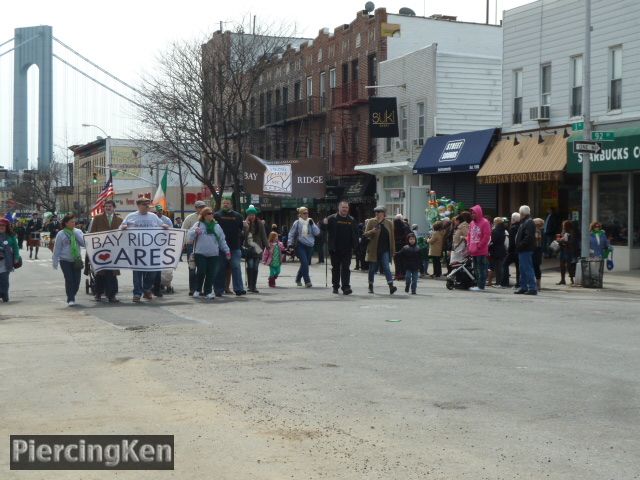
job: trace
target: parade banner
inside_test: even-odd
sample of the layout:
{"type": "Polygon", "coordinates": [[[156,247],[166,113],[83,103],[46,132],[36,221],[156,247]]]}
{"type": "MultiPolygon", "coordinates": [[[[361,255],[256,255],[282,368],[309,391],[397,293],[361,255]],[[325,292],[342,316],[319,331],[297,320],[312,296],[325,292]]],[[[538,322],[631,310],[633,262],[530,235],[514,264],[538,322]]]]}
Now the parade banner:
{"type": "Polygon", "coordinates": [[[291,160],[267,161],[251,154],[246,154],[243,165],[244,169],[243,176],[246,193],[263,196],[275,196],[301,198],[325,198],[325,179],[324,162],[317,159],[291,160]]]}
{"type": "Polygon", "coordinates": [[[369,100],[369,130],[371,138],[393,138],[399,136],[399,130],[397,110],[397,101],[395,97],[371,97],[369,100]]]}
{"type": "Polygon", "coordinates": [[[156,271],[177,268],[184,241],[185,231],[180,229],[137,229],[129,228],[125,230],[115,230],[89,234],[84,235],[87,254],[94,273],[104,270],[125,270],[156,271]]]}

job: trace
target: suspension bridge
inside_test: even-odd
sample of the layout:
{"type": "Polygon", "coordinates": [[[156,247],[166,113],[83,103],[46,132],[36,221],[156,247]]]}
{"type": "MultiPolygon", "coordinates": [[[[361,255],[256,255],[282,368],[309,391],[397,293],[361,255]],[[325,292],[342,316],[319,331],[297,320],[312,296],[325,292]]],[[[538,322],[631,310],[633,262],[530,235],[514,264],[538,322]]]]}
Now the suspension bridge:
{"type": "Polygon", "coordinates": [[[52,162],[69,163],[71,154],[67,147],[94,139],[97,133],[116,138],[129,138],[135,136],[137,130],[136,113],[136,88],[54,35],[51,26],[15,28],[14,37],[0,42],[0,165],[8,170],[47,169],[52,162]]]}

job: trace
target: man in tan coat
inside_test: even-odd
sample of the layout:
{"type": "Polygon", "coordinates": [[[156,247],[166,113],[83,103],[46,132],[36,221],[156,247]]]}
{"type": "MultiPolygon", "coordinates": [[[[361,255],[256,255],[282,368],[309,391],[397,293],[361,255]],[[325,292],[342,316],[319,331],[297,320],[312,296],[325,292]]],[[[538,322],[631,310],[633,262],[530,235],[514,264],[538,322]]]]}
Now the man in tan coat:
{"type": "Polygon", "coordinates": [[[398,289],[393,284],[393,277],[390,270],[390,261],[395,253],[395,247],[394,226],[392,221],[386,218],[386,209],[382,206],[377,206],[374,210],[375,217],[367,220],[365,225],[364,234],[369,240],[367,251],[366,259],[369,264],[368,278],[369,284],[369,293],[374,293],[373,288],[375,274],[378,270],[378,267],[381,262],[391,295],[398,289]]]}
{"type": "MultiPolygon", "coordinates": [[[[118,289],[118,282],[117,277],[119,274],[119,270],[102,270],[96,274],[95,291],[95,300],[100,302],[104,293],[110,303],[120,303],[116,296],[118,289]]],[[[123,219],[115,214],[115,202],[112,200],[106,200],[104,206],[104,213],[94,217],[91,223],[88,233],[95,233],[119,229],[123,219]]]]}

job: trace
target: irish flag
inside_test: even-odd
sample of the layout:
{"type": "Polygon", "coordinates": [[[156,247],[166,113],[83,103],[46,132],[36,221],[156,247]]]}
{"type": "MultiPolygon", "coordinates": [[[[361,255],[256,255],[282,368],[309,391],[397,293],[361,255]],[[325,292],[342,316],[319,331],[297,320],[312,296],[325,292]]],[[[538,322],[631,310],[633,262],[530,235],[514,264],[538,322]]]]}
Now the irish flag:
{"type": "Polygon", "coordinates": [[[168,166],[165,170],[163,177],[154,196],[152,203],[154,205],[162,205],[163,210],[167,210],[167,201],[166,196],[167,188],[168,166]]]}

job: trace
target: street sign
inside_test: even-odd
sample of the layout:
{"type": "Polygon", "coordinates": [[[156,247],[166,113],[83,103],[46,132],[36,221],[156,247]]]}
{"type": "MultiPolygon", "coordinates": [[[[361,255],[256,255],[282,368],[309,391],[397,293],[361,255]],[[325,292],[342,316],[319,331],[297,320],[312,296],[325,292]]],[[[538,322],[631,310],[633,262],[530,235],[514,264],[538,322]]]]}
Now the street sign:
{"type": "Polygon", "coordinates": [[[575,131],[579,131],[584,130],[584,121],[580,121],[572,124],[572,130],[575,131]]]}
{"type": "Polygon", "coordinates": [[[593,131],[591,134],[591,139],[594,141],[614,141],[615,139],[615,132],[611,131],[593,131]]]}
{"type": "Polygon", "coordinates": [[[590,153],[599,154],[602,150],[602,145],[599,143],[591,141],[573,141],[573,153],[590,153]]]}

